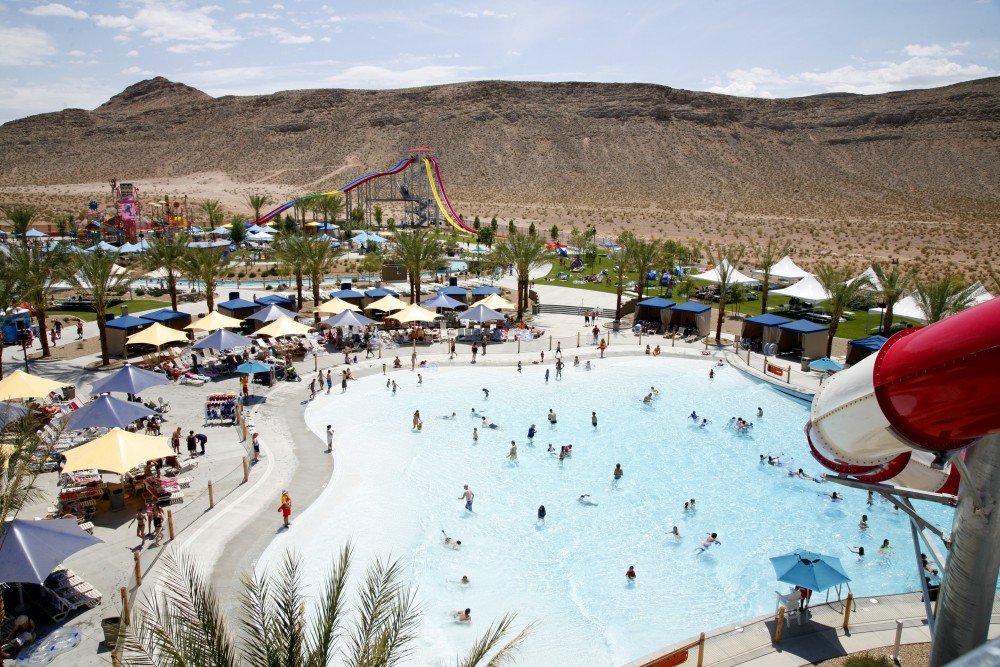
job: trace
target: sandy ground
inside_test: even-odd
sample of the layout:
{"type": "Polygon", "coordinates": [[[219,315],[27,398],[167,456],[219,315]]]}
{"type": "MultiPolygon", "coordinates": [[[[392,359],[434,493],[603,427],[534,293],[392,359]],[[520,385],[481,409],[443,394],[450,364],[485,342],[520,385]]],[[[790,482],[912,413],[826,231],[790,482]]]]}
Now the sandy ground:
{"type": "MultiPolygon", "coordinates": [[[[930,653],[930,643],[921,643],[900,646],[899,664],[905,667],[927,667],[930,653]]],[[[822,667],[844,667],[850,656],[844,656],[816,663],[822,667]]],[[[867,651],[852,655],[861,655],[868,654],[874,656],[888,656],[892,650],[890,646],[885,649],[867,651]]]]}

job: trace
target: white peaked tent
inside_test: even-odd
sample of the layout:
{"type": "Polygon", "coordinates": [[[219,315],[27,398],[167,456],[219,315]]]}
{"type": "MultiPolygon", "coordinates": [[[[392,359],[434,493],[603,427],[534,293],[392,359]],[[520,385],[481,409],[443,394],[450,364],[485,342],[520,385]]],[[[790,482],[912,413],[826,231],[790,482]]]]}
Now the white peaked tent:
{"type": "MultiPolygon", "coordinates": [[[[900,317],[910,319],[920,323],[927,323],[927,317],[916,298],[916,292],[901,299],[894,304],[893,309],[893,318],[900,317]]],[[[869,314],[883,316],[886,309],[879,307],[869,309],[869,314]]]]}
{"type": "Polygon", "coordinates": [[[972,305],[977,305],[993,299],[994,297],[982,284],[982,283],[978,281],[969,288],[972,294],[972,305]]]}
{"type": "Polygon", "coordinates": [[[796,298],[802,301],[813,303],[818,303],[829,299],[831,295],[814,275],[808,273],[808,275],[792,285],[785,288],[771,291],[770,295],[779,295],[796,298]]]}
{"type": "Polygon", "coordinates": [[[858,276],[848,281],[848,284],[852,283],[865,277],[867,277],[872,285],[871,289],[875,291],[880,291],[882,287],[881,283],[872,267],[869,267],[858,276]]]}
{"type": "MultiPolygon", "coordinates": [[[[796,265],[790,256],[786,256],[771,266],[769,274],[770,278],[782,280],[798,280],[811,274],[808,272],[796,265]]],[[[756,269],[753,274],[763,275],[764,271],[760,269],[756,269]]]]}
{"type": "MultiPolygon", "coordinates": [[[[721,283],[719,268],[729,266],[727,261],[723,260],[719,267],[716,267],[703,273],[691,276],[691,279],[702,280],[718,284],[721,283]]],[[[758,284],[760,281],[741,273],[738,269],[732,268],[728,274],[728,284],[758,284]]]]}

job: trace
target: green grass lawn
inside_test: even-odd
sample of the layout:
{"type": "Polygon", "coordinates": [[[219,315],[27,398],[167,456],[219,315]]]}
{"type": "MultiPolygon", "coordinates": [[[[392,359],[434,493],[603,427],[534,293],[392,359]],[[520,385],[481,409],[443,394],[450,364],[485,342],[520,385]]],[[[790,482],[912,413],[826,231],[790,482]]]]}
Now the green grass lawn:
{"type": "MultiPolygon", "coordinates": [[[[584,271],[575,273],[569,272],[569,262],[572,258],[568,259],[565,266],[561,266],[557,258],[553,258],[553,265],[549,274],[536,282],[547,284],[610,293],[616,293],[616,286],[609,283],[593,283],[575,284],[570,281],[560,281],[557,276],[561,272],[570,273],[574,279],[581,280],[586,276],[606,269],[610,272],[613,264],[606,256],[599,256],[592,267],[590,263],[585,263],[584,271]]],[[[870,330],[878,325],[878,317],[867,314],[867,310],[855,311],[855,318],[839,324],[837,331],[837,337],[851,339],[860,338],[870,335],[870,330]]],[[[731,303],[727,304],[726,311],[731,314],[738,313],[745,316],[758,315],[761,311],[761,303],[759,299],[742,303],[735,307],[731,303]]],[[[785,306],[790,301],[788,297],[774,295],[768,297],[769,312],[781,314],[781,310],[776,310],[774,306],[785,306]]],[[[644,291],[643,297],[648,298],[661,295],[662,291],[659,285],[649,284],[644,291]]],[[[675,293],[670,299],[679,303],[689,300],[675,293]]],[[[626,283],[638,279],[638,274],[633,272],[628,274],[626,283]]],[[[894,323],[916,323],[904,318],[894,317],[894,323]]],[[[623,295],[623,303],[631,297],[623,295]]]]}
{"type": "MultiPolygon", "coordinates": [[[[112,314],[116,317],[121,316],[121,309],[122,305],[126,306],[129,313],[133,314],[144,311],[170,307],[170,301],[147,299],[134,299],[132,300],[126,300],[121,304],[108,309],[108,313],[112,314]]],[[[78,317],[88,322],[95,321],[96,317],[95,313],[88,311],[77,311],[58,309],[46,309],[46,315],[49,317],[69,316],[78,317]]]]}

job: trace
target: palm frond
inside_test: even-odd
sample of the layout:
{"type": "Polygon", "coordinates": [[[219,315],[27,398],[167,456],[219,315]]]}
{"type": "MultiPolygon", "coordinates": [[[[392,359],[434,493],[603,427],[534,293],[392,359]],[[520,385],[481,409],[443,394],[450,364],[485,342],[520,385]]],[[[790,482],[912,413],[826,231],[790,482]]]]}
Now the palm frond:
{"type": "Polygon", "coordinates": [[[240,598],[242,613],[240,623],[244,635],[241,642],[242,655],[252,665],[264,667],[277,664],[273,657],[276,652],[274,648],[274,639],[269,630],[271,601],[270,580],[266,573],[257,576],[243,575],[240,582],[243,588],[240,598]]]}
{"type": "Polygon", "coordinates": [[[341,634],[341,627],[346,606],[346,583],[352,557],[352,549],[349,541],[343,548],[339,557],[333,565],[323,593],[316,605],[314,619],[309,629],[308,638],[308,657],[306,664],[310,667],[325,667],[331,662],[335,649],[335,645],[341,634]]]}
{"type": "Polygon", "coordinates": [[[497,648],[510,631],[516,617],[510,614],[506,614],[498,621],[490,625],[487,629],[476,641],[466,654],[456,663],[457,667],[477,667],[492,653],[496,652],[486,665],[490,667],[500,667],[511,664],[520,645],[529,635],[533,629],[534,624],[525,627],[513,638],[497,651],[497,648]]]}
{"type": "Polygon", "coordinates": [[[347,659],[347,664],[352,667],[370,667],[375,657],[381,654],[379,643],[386,622],[395,611],[394,607],[400,587],[398,582],[401,572],[401,567],[398,561],[389,563],[377,559],[368,569],[364,583],[359,593],[356,613],[358,617],[349,636],[350,654],[347,659]]]}

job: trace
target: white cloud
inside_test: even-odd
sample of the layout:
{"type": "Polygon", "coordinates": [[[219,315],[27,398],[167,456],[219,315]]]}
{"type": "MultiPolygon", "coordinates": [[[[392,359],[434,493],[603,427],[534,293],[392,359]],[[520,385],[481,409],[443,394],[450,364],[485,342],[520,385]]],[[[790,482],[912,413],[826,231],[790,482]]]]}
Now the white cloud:
{"type": "Polygon", "coordinates": [[[142,75],[144,76],[152,74],[152,72],[137,66],[131,66],[124,69],[120,73],[127,75],[142,75]]]}
{"type": "Polygon", "coordinates": [[[140,55],[138,51],[133,49],[129,51],[126,55],[128,57],[137,57],[140,55]]]}
{"type": "Polygon", "coordinates": [[[319,39],[320,42],[325,43],[329,43],[333,40],[328,36],[324,36],[319,39]]]}
{"type": "Polygon", "coordinates": [[[25,27],[9,28],[0,26],[0,43],[3,47],[0,51],[0,66],[19,66],[39,64],[47,56],[51,56],[58,53],[55,42],[49,34],[37,28],[25,27]]]}
{"type": "Polygon", "coordinates": [[[50,112],[67,108],[92,108],[100,104],[116,92],[94,79],[75,77],[71,79],[58,79],[45,83],[25,83],[15,80],[0,80],[0,122],[37,113],[50,112]]]}
{"type": "Polygon", "coordinates": [[[62,4],[55,3],[41,5],[28,9],[21,9],[26,14],[42,17],[60,17],[76,19],[80,20],[88,18],[87,12],[80,10],[75,10],[62,4]]]}
{"type": "Polygon", "coordinates": [[[277,14],[269,13],[263,13],[243,12],[236,15],[236,20],[276,20],[280,18],[277,14]]]}
{"type": "Polygon", "coordinates": [[[220,24],[210,15],[222,9],[216,5],[207,5],[190,9],[185,3],[174,0],[165,2],[145,0],[133,17],[102,15],[93,17],[98,27],[115,28],[123,30],[115,39],[126,42],[129,35],[137,33],[141,37],[158,44],[169,43],[166,50],[172,53],[187,53],[204,50],[218,50],[230,48],[243,38],[237,31],[230,27],[220,24]]]}
{"type": "Polygon", "coordinates": [[[479,12],[452,8],[447,10],[447,13],[464,18],[468,18],[472,19],[477,18],[487,18],[502,19],[511,18],[516,15],[513,13],[501,13],[486,9],[479,12]]]}
{"type": "Polygon", "coordinates": [[[449,83],[474,79],[477,71],[482,69],[477,66],[450,66],[432,65],[404,70],[393,70],[383,67],[368,65],[350,67],[335,75],[325,78],[324,82],[336,86],[352,88],[397,88],[449,83]]]}
{"type": "Polygon", "coordinates": [[[291,45],[298,45],[313,43],[316,39],[310,35],[303,34],[295,35],[279,28],[272,28],[268,31],[280,44],[291,45]]]}
{"type": "Polygon", "coordinates": [[[128,17],[119,15],[95,15],[94,18],[95,23],[98,27],[115,29],[120,28],[130,28],[133,22],[128,17]]]}
{"type": "Polygon", "coordinates": [[[284,5],[283,5],[279,3],[276,3],[271,6],[272,9],[277,10],[281,10],[285,9],[284,5]]]}
{"type": "Polygon", "coordinates": [[[71,57],[78,58],[86,56],[87,52],[80,50],[71,50],[66,53],[66,55],[71,57]]]}
{"type": "Polygon", "coordinates": [[[910,44],[904,47],[903,51],[904,55],[915,57],[943,57],[961,55],[962,51],[955,44],[949,47],[937,44],[928,45],[910,44]]]}

